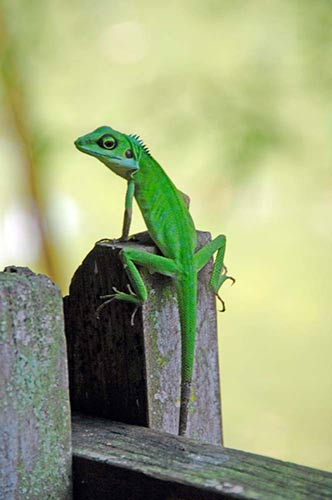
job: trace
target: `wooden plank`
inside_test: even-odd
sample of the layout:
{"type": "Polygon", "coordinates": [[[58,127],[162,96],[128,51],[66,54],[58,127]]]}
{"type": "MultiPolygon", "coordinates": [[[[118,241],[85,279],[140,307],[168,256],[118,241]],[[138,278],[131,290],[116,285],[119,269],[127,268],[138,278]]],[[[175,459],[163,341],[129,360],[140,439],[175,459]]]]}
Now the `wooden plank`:
{"type": "MultiPolygon", "coordinates": [[[[73,410],[118,421],[145,426],[177,434],[178,429],[180,386],[180,328],[174,283],[170,278],[150,273],[145,269],[140,269],[148,291],[148,299],[143,307],[137,312],[132,326],[130,321],[134,309],[132,304],[116,301],[109,304],[100,312],[100,320],[96,316],[96,310],[101,303],[100,296],[111,293],[114,287],[120,290],[127,290],[128,279],[118,255],[122,248],[131,247],[156,254],[157,250],[147,233],[142,233],[129,242],[102,242],[94,247],[75,274],[70,287],[70,295],[64,300],[66,331],[69,353],[69,366],[71,401],[73,410]]],[[[211,268],[211,262],[199,273],[198,298],[197,335],[192,399],[186,436],[220,445],[222,440],[221,431],[221,413],[217,337],[215,298],[208,285],[211,268]]],[[[199,247],[211,239],[209,233],[198,232],[199,247]]]]}
{"type": "Polygon", "coordinates": [[[37,275],[25,268],[10,267],[0,274],[0,498],[7,500],[44,499],[48,498],[62,500],[71,498],[71,449],[70,416],[65,339],[61,296],[58,288],[45,275],[37,275]]]}
{"type": "Polygon", "coordinates": [[[277,500],[317,500],[332,499],[332,474],[314,469],[240,451],[202,443],[192,440],[140,427],[81,416],[74,416],[73,423],[74,497],[80,500],[109,499],[141,500],[148,498],[155,500],[171,499],[192,500],[238,499],[277,500]]]}

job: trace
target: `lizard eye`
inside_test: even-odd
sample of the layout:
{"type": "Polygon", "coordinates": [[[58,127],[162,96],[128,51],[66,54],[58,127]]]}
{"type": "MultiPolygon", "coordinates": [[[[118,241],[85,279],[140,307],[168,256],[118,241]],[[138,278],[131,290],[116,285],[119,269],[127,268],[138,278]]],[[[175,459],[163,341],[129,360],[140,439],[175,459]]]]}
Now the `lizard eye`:
{"type": "Polygon", "coordinates": [[[133,158],[133,151],[131,149],[127,149],[125,152],[126,159],[127,158],[133,158]]]}
{"type": "Polygon", "coordinates": [[[107,135],[109,134],[105,135],[97,142],[102,148],[110,150],[114,149],[117,145],[118,143],[116,139],[111,135],[107,135]]]}

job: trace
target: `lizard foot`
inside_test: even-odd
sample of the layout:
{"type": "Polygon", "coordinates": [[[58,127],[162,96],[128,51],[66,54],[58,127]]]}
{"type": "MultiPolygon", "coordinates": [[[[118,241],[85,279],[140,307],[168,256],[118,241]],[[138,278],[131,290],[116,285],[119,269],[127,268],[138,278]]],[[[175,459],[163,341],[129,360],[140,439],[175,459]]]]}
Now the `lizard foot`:
{"type": "Polygon", "coordinates": [[[112,295],[108,295],[99,297],[102,299],[109,297],[108,300],[107,300],[101,304],[101,305],[97,307],[95,314],[97,319],[99,320],[100,318],[100,311],[108,304],[112,302],[115,298],[115,294],[112,295]]]}
{"type": "Polygon", "coordinates": [[[112,287],[114,293],[100,296],[100,299],[107,299],[96,309],[96,315],[97,319],[100,319],[100,312],[103,308],[114,300],[121,300],[133,303],[135,306],[134,312],[132,313],[130,322],[133,327],[134,323],[134,318],[138,309],[142,304],[142,302],[136,294],[134,293],[129,284],[127,286],[129,293],[119,291],[116,287],[112,287]]]}
{"type": "Polygon", "coordinates": [[[226,266],[224,264],[223,267],[223,271],[221,275],[221,282],[219,286],[219,287],[228,279],[232,281],[232,284],[233,286],[236,281],[237,280],[233,277],[232,276],[228,276],[228,270],[226,266]]]}
{"type": "MultiPolygon", "coordinates": [[[[234,277],[230,276],[227,275],[227,268],[224,264],[223,269],[223,271],[220,277],[220,279],[218,285],[218,290],[224,282],[228,280],[231,280],[233,286],[236,281],[234,277]]],[[[225,303],[223,299],[221,297],[217,291],[216,294],[216,295],[218,299],[221,303],[222,305],[222,309],[219,310],[219,312],[224,312],[226,309],[225,303]]]]}
{"type": "Polygon", "coordinates": [[[99,240],[94,244],[96,245],[105,243],[109,243],[114,244],[118,242],[119,240],[114,238],[110,239],[112,238],[103,238],[99,240]]]}

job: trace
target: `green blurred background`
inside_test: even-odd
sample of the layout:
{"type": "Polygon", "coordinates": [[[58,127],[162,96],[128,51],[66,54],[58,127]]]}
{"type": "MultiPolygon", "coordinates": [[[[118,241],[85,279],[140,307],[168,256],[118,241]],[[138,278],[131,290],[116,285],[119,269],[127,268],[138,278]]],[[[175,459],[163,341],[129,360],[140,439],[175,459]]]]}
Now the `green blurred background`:
{"type": "MultiPolygon", "coordinates": [[[[34,271],[49,273],[66,294],[72,274],[98,238],[120,236],[125,183],[96,161],[75,151],[72,140],[100,125],[109,124],[122,131],[140,134],[179,188],[191,196],[191,211],[198,228],[228,235],[227,266],[238,282],[232,289],[227,283],[223,290],[228,312],[219,316],[224,429],[225,445],[325,469],[332,469],[332,317],[331,310],[332,288],[332,149],[332,4],[330,0],[298,0],[286,1],[242,0],[130,1],[0,0],[1,91],[0,97],[0,265],[30,265],[34,271]]],[[[145,229],[137,208],[134,215],[133,232],[145,229]]]]}

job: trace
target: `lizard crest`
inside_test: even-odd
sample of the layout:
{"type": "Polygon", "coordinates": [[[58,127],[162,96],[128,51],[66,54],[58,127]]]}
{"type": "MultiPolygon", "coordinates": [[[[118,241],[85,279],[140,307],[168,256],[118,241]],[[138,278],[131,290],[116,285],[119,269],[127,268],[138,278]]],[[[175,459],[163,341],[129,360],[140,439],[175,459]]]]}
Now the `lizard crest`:
{"type": "Polygon", "coordinates": [[[137,146],[141,147],[144,152],[150,156],[151,156],[150,150],[149,149],[145,144],[139,135],[135,134],[130,134],[127,136],[134,140],[137,146]]]}

